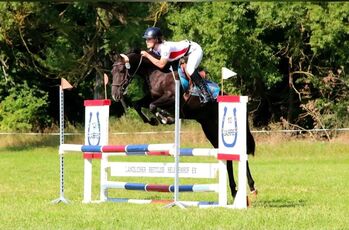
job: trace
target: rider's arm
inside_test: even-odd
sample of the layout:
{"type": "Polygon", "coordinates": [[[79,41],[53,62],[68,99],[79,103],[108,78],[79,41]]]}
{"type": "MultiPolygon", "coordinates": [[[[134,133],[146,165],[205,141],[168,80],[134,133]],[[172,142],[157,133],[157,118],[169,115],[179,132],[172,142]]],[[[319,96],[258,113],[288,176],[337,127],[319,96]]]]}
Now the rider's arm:
{"type": "Polygon", "coordinates": [[[147,58],[156,66],[161,69],[163,69],[166,65],[168,63],[168,59],[163,57],[162,57],[159,59],[156,58],[151,55],[147,52],[146,51],[142,51],[142,55],[147,58]]]}

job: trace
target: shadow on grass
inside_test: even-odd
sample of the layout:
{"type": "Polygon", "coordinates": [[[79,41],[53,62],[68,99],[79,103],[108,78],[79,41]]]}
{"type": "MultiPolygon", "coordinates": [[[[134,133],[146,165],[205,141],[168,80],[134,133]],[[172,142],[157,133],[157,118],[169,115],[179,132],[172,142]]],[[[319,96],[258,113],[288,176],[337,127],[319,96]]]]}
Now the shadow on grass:
{"type": "Polygon", "coordinates": [[[287,208],[302,207],[306,205],[306,201],[304,200],[299,200],[281,199],[274,199],[270,200],[261,200],[257,201],[252,205],[255,207],[259,207],[276,208],[287,208]]]}

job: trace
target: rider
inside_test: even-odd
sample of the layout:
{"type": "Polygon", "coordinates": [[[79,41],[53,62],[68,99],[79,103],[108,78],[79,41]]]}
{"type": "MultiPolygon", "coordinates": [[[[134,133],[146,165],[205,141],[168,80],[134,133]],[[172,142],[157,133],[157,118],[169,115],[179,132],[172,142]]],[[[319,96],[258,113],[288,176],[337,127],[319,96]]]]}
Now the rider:
{"type": "Polygon", "coordinates": [[[145,51],[141,51],[142,56],[147,58],[156,66],[161,69],[165,67],[168,62],[172,62],[178,60],[183,57],[188,57],[188,59],[185,70],[187,72],[194,84],[198,86],[203,95],[203,104],[214,100],[210,91],[209,91],[205,81],[198,73],[197,68],[202,60],[203,54],[202,47],[201,49],[200,45],[192,41],[184,40],[178,42],[166,41],[162,40],[162,34],[160,28],[156,27],[149,27],[145,32],[143,38],[145,38],[147,47],[149,49],[160,56],[160,59],[157,59],[145,51]]]}

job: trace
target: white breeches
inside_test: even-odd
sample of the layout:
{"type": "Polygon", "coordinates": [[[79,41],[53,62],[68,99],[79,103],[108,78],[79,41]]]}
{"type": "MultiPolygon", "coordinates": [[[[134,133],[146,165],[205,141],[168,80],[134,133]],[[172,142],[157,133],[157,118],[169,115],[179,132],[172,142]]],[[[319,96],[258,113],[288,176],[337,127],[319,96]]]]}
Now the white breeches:
{"type": "Polygon", "coordinates": [[[192,75],[201,62],[203,55],[203,51],[199,44],[195,43],[196,42],[191,42],[191,46],[189,52],[188,59],[186,67],[186,70],[189,75],[192,75]]]}

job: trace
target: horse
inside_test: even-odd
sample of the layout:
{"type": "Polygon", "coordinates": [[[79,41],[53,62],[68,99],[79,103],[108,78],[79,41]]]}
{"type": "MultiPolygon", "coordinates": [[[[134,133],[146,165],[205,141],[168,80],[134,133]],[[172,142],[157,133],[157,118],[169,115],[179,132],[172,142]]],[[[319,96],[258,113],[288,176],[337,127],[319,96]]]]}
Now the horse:
{"type": "MultiPolygon", "coordinates": [[[[169,123],[173,122],[173,115],[175,100],[175,78],[178,79],[178,71],[163,71],[151,63],[147,58],[143,58],[139,52],[133,51],[127,54],[113,54],[112,81],[112,97],[115,102],[123,102],[124,96],[127,92],[127,88],[130,83],[136,74],[145,79],[149,94],[133,105],[135,109],[144,122],[153,125],[158,125],[158,120],[153,118],[149,119],[142,111],[142,107],[147,108],[157,117],[161,119],[162,123],[169,123]]],[[[181,96],[180,103],[180,119],[191,119],[196,121],[200,124],[205,135],[214,148],[218,148],[218,101],[201,104],[198,97],[192,96],[188,99],[181,96]]],[[[233,171],[233,165],[232,161],[227,161],[227,169],[229,181],[229,185],[232,197],[235,198],[237,191],[233,171]]],[[[248,119],[246,128],[247,136],[247,154],[254,155],[255,150],[255,142],[249,128],[248,119]]],[[[248,160],[247,162],[247,176],[249,188],[252,194],[257,195],[257,191],[254,185],[255,183],[250,172],[248,160]]],[[[183,95],[183,89],[181,89],[181,95],[183,95]]]]}

